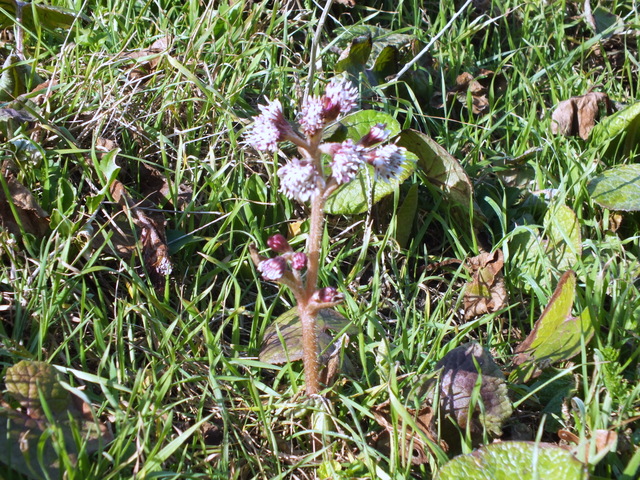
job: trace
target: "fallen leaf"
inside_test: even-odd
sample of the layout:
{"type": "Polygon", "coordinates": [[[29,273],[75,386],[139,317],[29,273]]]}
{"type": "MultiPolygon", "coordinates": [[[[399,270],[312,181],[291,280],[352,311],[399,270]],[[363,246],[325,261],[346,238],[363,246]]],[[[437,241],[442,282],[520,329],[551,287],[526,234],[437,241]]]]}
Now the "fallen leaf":
{"type": "MultiPolygon", "coordinates": [[[[390,400],[387,401],[370,409],[375,419],[385,430],[376,436],[375,442],[376,448],[384,453],[390,453],[392,446],[391,438],[403,432],[404,436],[399,437],[401,459],[411,459],[412,464],[417,465],[427,463],[428,459],[427,453],[430,449],[430,444],[438,445],[433,423],[434,412],[431,406],[424,406],[418,410],[407,408],[406,410],[420,431],[416,432],[409,424],[405,426],[401,416],[399,416],[395,428],[392,421],[390,409],[390,400]],[[429,442],[425,441],[423,435],[427,438],[429,442]]],[[[446,443],[440,441],[440,447],[447,451],[446,443]]]]}
{"type": "Polygon", "coordinates": [[[172,204],[176,210],[184,210],[192,200],[193,190],[191,186],[184,184],[177,185],[177,192],[174,205],[174,199],[171,193],[171,187],[166,176],[161,173],[158,169],[146,163],[140,163],[141,175],[141,180],[140,184],[141,194],[150,202],[158,205],[162,205],[167,203],[172,204]]]}
{"type": "Polygon", "coordinates": [[[27,233],[40,237],[44,236],[48,230],[49,224],[49,214],[41,208],[30,191],[19,182],[15,177],[13,173],[9,172],[5,169],[3,183],[5,183],[10,196],[10,201],[6,198],[4,188],[0,188],[0,221],[3,227],[11,233],[17,236],[27,233]]]}
{"type": "MultiPolygon", "coordinates": [[[[441,370],[438,375],[439,393],[431,390],[428,394],[432,402],[438,401],[439,422],[442,435],[450,446],[459,440],[458,429],[444,420],[449,417],[458,427],[464,430],[468,425],[474,441],[479,441],[482,437],[483,430],[494,436],[500,436],[502,423],[511,416],[512,408],[504,376],[489,353],[477,343],[472,342],[453,349],[438,362],[436,369],[441,370]],[[479,381],[479,394],[475,403],[475,390],[479,381]]],[[[436,380],[430,380],[428,387],[433,385],[436,380]]]]}
{"type": "Polygon", "coordinates": [[[472,280],[465,285],[463,302],[465,311],[465,319],[468,320],[477,316],[497,311],[503,308],[507,305],[507,294],[502,270],[504,263],[504,257],[502,251],[499,249],[492,253],[484,252],[479,255],[468,260],[467,265],[472,272],[472,280]]]}
{"type": "Polygon", "coordinates": [[[131,198],[128,194],[123,184],[119,180],[114,180],[110,187],[110,191],[114,201],[122,207],[124,211],[130,215],[136,225],[141,229],[139,238],[141,242],[143,258],[146,270],[154,286],[158,289],[164,288],[166,279],[172,272],[172,263],[169,256],[169,250],[167,245],[164,224],[164,219],[159,218],[155,219],[145,213],[131,198]]]}
{"type": "Polygon", "coordinates": [[[559,102],[552,115],[551,130],[553,134],[561,134],[567,136],[574,136],[579,135],[582,139],[586,140],[591,132],[600,116],[600,108],[602,105],[608,115],[613,112],[613,108],[607,94],[600,92],[591,92],[581,96],[575,97],[559,102]]]}
{"type": "Polygon", "coordinates": [[[586,308],[579,317],[571,317],[571,311],[575,297],[576,275],[571,269],[563,274],[547,306],[540,317],[536,322],[533,329],[523,342],[516,347],[513,365],[519,367],[512,372],[511,377],[513,381],[525,382],[540,375],[542,369],[560,361],[568,360],[580,352],[582,339],[586,345],[593,335],[594,331],[589,314],[586,308]]]}
{"type": "Polygon", "coordinates": [[[444,96],[440,92],[436,92],[432,98],[431,105],[435,108],[443,108],[445,103],[455,99],[460,103],[467,106],[467,97],[470,93],[472,104],[472,112],[476,115],[486,113],[489,109],[489,95],[492,84],[495,92],[498,93],[502,91],[506,88],[506,81],[505,76],[486,69],[481,69],[478,75],[474,77],[471,73],[465,72],[457,76],[455,86],[448,90],[444,96]]]}
{"type": "Polygon", "coordinates": [[[137,79],[142,78],[155,70],[162,59],[162,53],[166,53],[169,49],[171,42],[171,37],[167,36],[156,39],[149,48],[133,52],[127,53],[125,57],[136,61],[136,65],[129,73],[130,79],[137,79]]]}
{"type": "Polygon", "coordinates": [[[83,450],[87,453],[96,452],[112,439],[112,435],[107,427],[96,422],[92,416],[90,407],[63,387],[57,370],[47,363],[24,360],[7,369],[5,380],[7,392],[20,407],[14,409],[4,403],[0,408],[0,461],[13,470],[35,479],[60,477],[60,457],[58,452],[59,448],[65,448],[68,457],[72,462],[76,461],[78,453],[83,450]],[[51,434],[52,431],[61,433],[63,438],[58,438],[57,433],[51,434]]]}

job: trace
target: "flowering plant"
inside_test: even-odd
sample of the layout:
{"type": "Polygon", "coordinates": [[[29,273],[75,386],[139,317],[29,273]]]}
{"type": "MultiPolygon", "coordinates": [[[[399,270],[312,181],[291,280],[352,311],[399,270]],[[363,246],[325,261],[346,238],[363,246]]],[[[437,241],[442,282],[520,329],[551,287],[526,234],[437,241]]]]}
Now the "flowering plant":
{"type": "Polygon", "coordinates": [[[380,145],[391,135],[385,124],[376,124],[357,141],[350,139],[339,142],[323,142],[324,129],[357,106],[358,90],[348,81],[333,79],[326,87],[324,95],[307,97],[302,104],[297,128],[285,118],[282,105],[278,99],[259,106],[261,113],[255,118],[246,135],[246,143],[260,151],[276,152],[278,142],[289,141],[297,147],[300,157],[292,159],[278,170],[280,189],[287,197],[302,202],[310,202],[310,228],[306,244],[306,253],[294,252],[286,238],[278,233],[267,240],[267,244],[276,256],[269,258],[259,255],[256,246],[251,246],[252,258],[263,278],[289,287],[294,295],[302,328],[302,341],[306,391],[308,395],[318,394],[320,387],[316,317],[321,309],[334,307],[344,299],[335,287],[317,288],[325,205],[330,195],[340,186],[353,180],[364,165],[372,165],[376,177],[386,182],[399,177],[406,159],[406,150],[394,144],[380,145]]]}

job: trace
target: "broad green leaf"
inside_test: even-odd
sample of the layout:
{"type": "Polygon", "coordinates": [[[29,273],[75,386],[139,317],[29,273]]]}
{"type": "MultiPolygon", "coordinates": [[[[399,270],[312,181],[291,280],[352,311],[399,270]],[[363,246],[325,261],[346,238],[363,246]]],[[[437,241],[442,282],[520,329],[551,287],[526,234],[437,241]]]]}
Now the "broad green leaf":
{"type": "Polygon", "coordinates": [[[565,205],[561,205],[557,207],[549,209],[545,217],[544,222],[549,239],[546,251],[549,258],[558,270],[566,270],[574,268],[582,253],[582,246],[579,221],[571,208],[565,205]]]}
{"type": "Polygon", "coordinates": [[[428,182],[440,189],[457,205],[467,209],[471,204],[473,189],[470,179],[458,161],[428,135],[417,131],[408,129],[401,132],[397,144],[416,154],[418,159],[417,166],[424,174],[428,182]]]}
{"type": "Polygon", "coordinates": [[[111,435],[107,429],[93,421],[90,415],[83,412],[78,405],[82,400],[75,398],[63,387],[56,369],[47,363],[24,360],[7,369],[5,380],[8,395],[20,404],[20,409],[14,409],[7,406],[0,407],[0,461],[13,471],[17,471],[31,478],[38,480],[45,478],[60,478],[60,449],[64,448],[71,462],[75,462],[81,449],[88,453],[94,452],[101,448],[102,444],[111,440],[111,435]]]}
{"type": "Polygon", "coordinates": [[[16,22],[16,7],[21,7],[21,24],[28,29],[32,30],[36,23],[40,26],[51,29],[58,28],[69,29],[77,19],[86,22],[90,22],[90,18],[81,13],[55,6],[47,5],[40,3],[25,2],[13,0],[0,0],[0,26],[4,28],[14,25],[16,22]]]}
{"type": "Polygon", "coordinates": [[[68,407],[70,400],[70,395],[60,384],[56,369],[47,363],[24,360],[7,369],[5,380],[6,389],[25,409],[42,414],[41,394],[45,400],[50,410],[56,413],[68,407]]]}
{"type": "MultiPolygon", "coordinates": [[[[489,433],[497,436],[501,435],[501,427],[503,422],[511,416],[512,408],[504,376],[493,360],[489,352],[477,343],[473,342],[456,348],[445,355],[435,367],[442,370],[439,375],[439,399],[440,407],[439,411],[442,418],[449,417],[454,418],[459,427],[465,429],[470,423],[471,433],[477,436],[482,436],[483,427],[489,433]],[[479,395],[474,392],[480,380],[479,395]]],[[[457,436],[457,430],[452,436],[457,436]]],[[[446,426],[442,422],[441,427],[446,426]]]]}
{"type": "Polygon", "coordinates": [[[399,122],[393,117],[386,113],[373,110],[361,110],[348,115],[341,119],[339,123],[345,129],[346,137],[354,140],[354,142],[358,140],[369,132],[372,127],[378,124],[386,124],[386,129],[390,131],[390,138],[397,136],[400,132],[401,128],[399,122]]]}
{"type": "Polygon", "coordinates": [[[42,82],[42,79],[32,70],[30,66],[26,64],[15,53],[11,53],[6,59],[2,68],[2,73],[0,77],[0,101],[5,102],[10,102],[28,91],[29,86],[34,86],[42,82]]]}
{"type": "MultiPolygon", "coordinates": [[[[280,316],[272,323],[266,329],[259,358],[263,362],[278,365],[293,361],[301,360],[303,356],[302,337],[302,326],[297,313],[297,307],[294,307],[280,316]]],[[[341,331],[350,323],[347,319],[334,310],[330,309],[324,309],[319,312],[316,320],[317,324],[318,342],[320,351],[324,352],[333,341],[332,337],[325,330],[341,331]]],[[[354,327],[347,329],[346,333],[354,333],[354,327]]]]}
{"type": "Polygon", "coordinates": [[[634,211],[640,210],[640,164],[629,164],[615,167],[604,172],[589,183],[587,188],[594,201],[603,207],[611,210],[634,211]]]}
{"type": "Polygon", "coordinates": [[[577,318],[570,316],[575,296],[576,276],[574,272],[570,270],[563,274],[547,306],[540,317],[536,322],[532,331],[522,343],[516,347],[513,364],[518,367],[512,374],[512,379],[525,382],[539,374],[540,370],[560,361],[568,360],[580,352],[582,337],[585,344],[589,342],[594,332],[590,316],[587,309],[577,318]]]}
{"type": "MultiPolygon", "coordinates": [[[[342,186],[330,196],[325,207],[325,211],[330,214],[359,214],[367,211],[370,199],[373,205],[384,197],[390,194],[405,180],[413,173],[416,156],[408,153],[407,161],[403,167],[399,178],[388,183],[384,181],[375,181],[372,167],[368,165],[362,168],[354,180],[342,186]]],[[[385,124],[390,133],[391,138],[400,132],[400,126],[397,120],[388,114],[372,110],[363,110],[346,116],[339,122],[342,129],[331,137],[331,141],[340,141],[345,138],[350,138],[356,141],[369,132],[370,128],[378,124],[385,124]]]]}
{"type": "Polygon", "coordinates": [[[589,144],[601,147],[602,156],[607,158],[620,159],[631,154],[631,152],[636,152],[640,146],[640,101],[639,101],[604,119],[601,123],[597,124],[591,132],[589,144]]]}
{"type": "Polygon", "coordinates": [[[415,218],[418,202],[418,184],[412,184],[402,204],[396,213],[396,225],[395,238],[401,248],[406,248],[409,241],[415,218]]]}
{"type": "Polygon", "coordinates": [[[624,21],[618,16],[612,13],[608,10],[599,6],[593,12],[593,17],[595,21],[596,33],[599,34],[609,31],[605,38],[611,36],[615,33],[614,30],[622,29],[624,28],[624,21]],[[612,28],[616,26],[616,29],[612,28]]]}
{"type": "Polygon", "coordinates": [[[340,60],[336,64],[334,69],[338,72],[346,72],[357,77],[359,73],[364,71],[372,49],[372,40],[370,35],[364,35],[366,36],[357,37],[352,40],[348,50],[340,60]]]}
{"type": "Polygon", "coordinates": [[[393,45],[387,45],[380,53],[377,57],[371,71],[378,83],[383,83],[387,77],[396,74],[399,70],[399,51],[397,47],[393,45]]]}
{"type": "Polygon", "coordinates": [[[585,480],[589,479],[587,467],[576,459],[570,452],[553,444],[515,441],[489,444],[469,454],[456,457],[443,466],[435,479],[440,480],[533,480],[544,479],[585,480]]]}
{"type": "Polygon", "coordinates": [[[409,178],[415,169],[416,156],[409,152],[406,155],[407,160],[403,166],[399,177],[388,182],[381,180],[376,180],[373,167],[368,164],[361,168],[355,179],[348,183],[342,186],[330,196],[326,204],[325,211],[330,214],[360,214],[368,211],[369,203],[374,204],[386,196],[394,192],[402,182],[409,178]]]}

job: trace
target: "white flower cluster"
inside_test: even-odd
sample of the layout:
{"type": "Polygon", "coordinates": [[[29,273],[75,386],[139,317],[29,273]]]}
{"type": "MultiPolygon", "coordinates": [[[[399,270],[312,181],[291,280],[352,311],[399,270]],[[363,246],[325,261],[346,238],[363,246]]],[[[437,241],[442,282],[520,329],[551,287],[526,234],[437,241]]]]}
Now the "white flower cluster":
{"type": "MultiPolygon", "coordinates": [[[[334,79],[327,85],[324,96],[310,96],[303,102],[300,120],[300,126],[304,136],[297,132],[285,118],[280,101],[275,100],[259,107],[261,112],[254,120],[246,135],[246,143],[259,150],[272,152],[276,151],[278,141],[291,140],[299,146],[304,145],[318,144],[320,135],[328,123],[349,112],[355,107],[358,97],[357,89],[348,81],[334,79]]],[[[367,163],[373,166],[377,177],[387,182],[399,175],[406,160],[406,150],[393,144],[376,146],[388,138],[390,132],[384,124],[377,124],[355,144],[350,138],[341,143],[328,143],[319,145],[319,150],[331,156],[331,176],[337,185],[347,183],[354,179],[360,168],[367,163]]],[[[305,202],[313,198],[326,184],[326,178],[310,160],[294,158],[278,170],[281,191],[290,198],[305,202]]]]}

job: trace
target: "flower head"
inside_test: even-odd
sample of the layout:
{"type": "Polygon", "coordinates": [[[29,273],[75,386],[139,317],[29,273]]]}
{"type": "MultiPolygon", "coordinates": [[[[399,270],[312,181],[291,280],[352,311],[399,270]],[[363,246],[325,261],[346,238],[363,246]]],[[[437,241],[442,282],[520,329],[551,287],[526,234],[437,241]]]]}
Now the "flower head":
{"type": "Polygon", "coordinates": [[[295,199],[301,202],[309,201],[319,190],[318,182],[322,180],[322,178],[311,163],[307,161],[294,158],[290,162],[279,168],[278,175],[280,179],[280,189],[287,197],[295,199]]]}
{"type": "Polygon", "coordinates": [[[377,178],[382,178],[387,184],[390,180],[398,177],[402,170],[402,166],[406,160],[406,149],[393,144],[389,144],[371,151],[368,155],[367,161],[374,167],[377,178]]]}
{"type": "Polygon", "coordinates": [[[277,142],[282,141],[297,135],[287,120],[285,119],[280,101],[276,99],[272,101],[267,100],[267,105],[259,105],[261,114],[254,118],[254,122],[249,128],[245,136],[247,144],[251,145],[258,150],[274,152],[277,150],[277,142]]]}
{"type": "Polygon", "coordinates": [[[309,96],[303,101],[300,123],[304,132],[308,136],[313,136],[325,126],[325,118],[323,114],[324,107],[324,103],[322,98],[315,96],[309,96]]]}
{"type": "Polygon", "coordinates": [[[372,127],[371,127],[370,131],[366,134],[359,140],[358,144],[364,147],[370,147],[387,139],[392,131],[386,129],[386,124],[381,124],[379,123],[372,127]]]}
{"type": "Polygon", "coordinates": [[[331,165],[332,175],[338,184],[347,183],[355,177],[359,169],[364,164],[363,149],[360,145],[354,145],[352,139],[348,139],[333,149],[333,159],[331,165]]]}
{"type": "Polygon", "coordinates": [[[269,259],[263,260],[258,264],[257,269],[261,272],[264,279],[274,281],[279,280],[284,274],[286,270],[287,266],[286,260],[283,257],[279,256],[269,259]]]}
{"type": "Polygon", "coordinates": [[[291,267],[295,270],[301,271],[307,267],[308,260],[306,254],[302,252],[295,252],[291,257],[291,267]]]}
{"type": "Polygon", "coordinates": [[[358,97],[358,89],[349,81],[336,78],[333,78],[326,88],[324,99],[324,115],[326,120],[330,121],[336,119],[339,114],[345,114],[352,110],[356,105],[358,97]]]}

